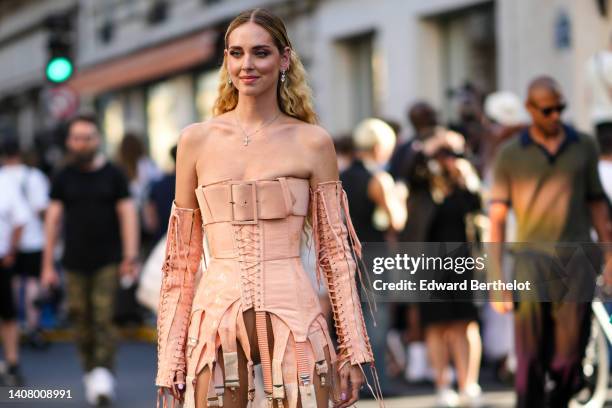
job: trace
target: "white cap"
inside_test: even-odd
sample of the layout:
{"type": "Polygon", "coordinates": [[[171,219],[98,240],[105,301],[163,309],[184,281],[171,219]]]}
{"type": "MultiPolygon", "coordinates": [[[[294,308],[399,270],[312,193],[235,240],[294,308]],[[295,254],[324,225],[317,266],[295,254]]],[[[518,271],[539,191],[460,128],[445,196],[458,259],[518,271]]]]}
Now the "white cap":
{"type": "Polygon", "coordinates": [[[501,91],[490,94],[486,99],[484,105],[484,110],[487,117],[504,126],[512,126],[527,122],[527,114],[519,97],[512,92],[502,91],[501,91]]]}

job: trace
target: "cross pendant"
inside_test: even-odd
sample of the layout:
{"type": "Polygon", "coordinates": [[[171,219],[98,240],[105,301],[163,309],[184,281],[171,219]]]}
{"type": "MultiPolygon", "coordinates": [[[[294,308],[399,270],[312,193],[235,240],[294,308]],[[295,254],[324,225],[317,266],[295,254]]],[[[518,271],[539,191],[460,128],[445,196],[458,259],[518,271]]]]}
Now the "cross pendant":
{"type": "Polygon", "coordinates": [[[247,146],[249,142],[249,136],[247,135],[245,135],[243,142],[243,146],[247,146]]]}

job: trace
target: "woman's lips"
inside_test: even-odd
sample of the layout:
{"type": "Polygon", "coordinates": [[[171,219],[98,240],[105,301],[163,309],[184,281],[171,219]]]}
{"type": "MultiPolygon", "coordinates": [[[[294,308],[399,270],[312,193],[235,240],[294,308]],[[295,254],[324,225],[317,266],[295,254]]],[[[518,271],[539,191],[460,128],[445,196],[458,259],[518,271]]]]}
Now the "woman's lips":
{"type": "Polygon", "coordinates": [[[246,76],[240,78],[243,83],[247,84],[251,84],[255,82],[259,77],[253,76],[246,76]]]}

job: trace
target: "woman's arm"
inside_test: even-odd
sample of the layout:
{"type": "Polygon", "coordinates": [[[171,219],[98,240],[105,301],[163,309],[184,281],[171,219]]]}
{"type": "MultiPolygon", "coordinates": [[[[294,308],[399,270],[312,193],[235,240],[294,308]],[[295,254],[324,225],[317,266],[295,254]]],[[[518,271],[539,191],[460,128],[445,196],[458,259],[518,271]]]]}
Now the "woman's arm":
{"type": "Polygon", "coordinates": [[[314,191],[320,183],[330,181],[339,181],[339,175],[336,154],[332,138],[324,129],[318,126],[309,126],[310,133],[306,136],[307,140],[306,153],[309,166],[311,170],[310,186],[314,191]]]}
{"type": "Polygon", "coordinates": [[[186,368],[185,353],[188,325],[195,288],[195,276],[199,268],[203,250],[203,240],[202,221],[195,194],[197,179],[195,166],[200,138],[198,125],[192,125],[183,131],[179,141],[177,159],[176,193],[168,225],[167,242],[165,259],[162,269],[162,282],[157,326],[158,336],[158,367],[156,379],[156,385],[160,387],[160,394],[164,397],[168,388],[175,399],[182,400],[186,384],[186,368]]]}
{"type": "Polygon", "coordinates": [[[194,124],[184,129],[180,136],[177,148],[176,169],[176,179],[175,202],[178,208],[197,208],[197,200],[195,194],[195,190],[197,186],[197,180],[196,165],[199,148],[205,132],[205,124],[194,124]]]}

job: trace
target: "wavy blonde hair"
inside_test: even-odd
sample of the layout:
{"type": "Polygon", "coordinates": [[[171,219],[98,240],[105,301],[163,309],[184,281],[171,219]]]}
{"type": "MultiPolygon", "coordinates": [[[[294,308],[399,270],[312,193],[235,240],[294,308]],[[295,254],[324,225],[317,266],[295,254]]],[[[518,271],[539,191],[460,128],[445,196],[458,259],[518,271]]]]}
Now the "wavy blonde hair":
{"type": "MultiPolygon", "coordinates": [[[[249,22],[253,22],[264,28],[271,36],[280,53],[284,52],[285,47],[290,47],[290,61],[289,68],[286,72],[286,79],[284,83],[279,80],[277,84],[277,97],[280,109],[283,113],[308,123],[317,124],[317,117],[313,107],[311,90],[307,83],[305,70],[297,54],[293,49],[284,24],[282,20],[271,12],[264,9],[259,8],[242,12],[229,25],[224,37],[226,50],[228,38],[232,31],[241,25],[249,22]]],[[[234,109],[238,102],[238,91],[234,85],[228,82],[229,76],[226,65],[226,58],[225,56],[220,71],[220,83],[218,91],[218,95],[213,108],[213,115],[217,116],[234,109]]]]}

